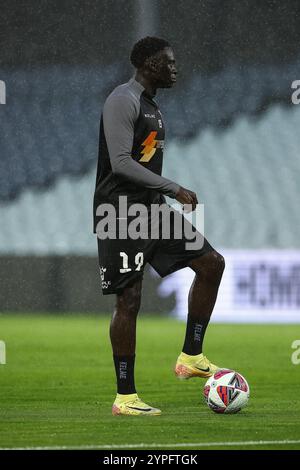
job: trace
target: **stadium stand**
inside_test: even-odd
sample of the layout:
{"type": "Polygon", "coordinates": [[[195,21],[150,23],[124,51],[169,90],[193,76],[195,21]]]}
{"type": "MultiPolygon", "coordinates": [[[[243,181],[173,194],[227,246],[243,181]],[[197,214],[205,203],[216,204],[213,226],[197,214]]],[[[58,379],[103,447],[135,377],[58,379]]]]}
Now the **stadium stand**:
{"type": "MultiPolygon", "coordinates": [[[[97,156],[97,147],[100,110],[107,94],[119,83],[126,80],[121,64],[102,67],[98,66],[90,67],[49,65],[42,67],[36,66],[27,70],[14,68],[0,70],[0,76],[7,84],[7,104],[0,107],[1,127],[0,131],[1,147],[0,172],[0,200],[5,201],[14,199],[20,192],[29,187],[44,188],[63,175],[83,175],[93,167],[97,156]]],[[[248,65],[227,67],[216,75],[204,76],[197,75],[179,86],[171,93],[164,91],[160,93],[159,102],[166,119],[168,139],[178,139],[184,142],[209,128],[224,129],[244,115],[252,116],[265,111],[272,103],[290,103],[291,84],[297,75],[300,59],[294,63],[286,66],[264,65],[258,66],[248,65]]]]}
{"type": "MultiPolygon", "coordinates": [[[[300,107],[285,108],[276,103],[258,117],[244,116],[223,130],[207,128],[189,140],[169,139],[164,160],[164,175],[196,191],[199,200],[205,203],[205,233],[215,246],[230,248],[261,248],[265,247],[296,248],[300,246],[300,242],[295,225],[299,224],[299,210],[295,202],[298,197],[300,176],[299,161],[300,133],[300,107]]],[[[0,205],[0,254],[95,254],[95,243],[92,231],[92,199],[95,181],[95,162],[96,143],[93,135],[89,148],[87,135],[97,134],[98,120],[83,139],[87,144],[85,149],[91,164],[89,171],[82,175],[73,175],[71,157],[68,168],[70,175],[62,176],[61,167],[56,167],[59,176],[54,185],[45,189],[26,189],[13,201],[3,201],[0,205]]],[[[49,150],[56,144],[47,136],[49,150]]],[[[72,157],[79,161],[79,151],[72,157]]],[[[35,176],[41,172],[42,164],[35,176]]]]}

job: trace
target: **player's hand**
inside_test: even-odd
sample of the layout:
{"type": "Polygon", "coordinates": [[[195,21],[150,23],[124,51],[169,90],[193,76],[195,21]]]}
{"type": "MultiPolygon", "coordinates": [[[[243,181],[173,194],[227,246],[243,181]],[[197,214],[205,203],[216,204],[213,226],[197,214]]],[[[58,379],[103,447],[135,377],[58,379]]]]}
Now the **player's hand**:
{"type": "MultiPolygon", "coordinates": [[[[176,195],[176,200],[182,204],[184,204],[182,205],[188,204],[192,206],[192,211],[194,211],[198,202],[196,194],[194,192],[187,189],[183,187],[180,187],[179,190],[176,195]]],[[[190,210],[183,208],[186,212],[190,212],[190,210]]]]}

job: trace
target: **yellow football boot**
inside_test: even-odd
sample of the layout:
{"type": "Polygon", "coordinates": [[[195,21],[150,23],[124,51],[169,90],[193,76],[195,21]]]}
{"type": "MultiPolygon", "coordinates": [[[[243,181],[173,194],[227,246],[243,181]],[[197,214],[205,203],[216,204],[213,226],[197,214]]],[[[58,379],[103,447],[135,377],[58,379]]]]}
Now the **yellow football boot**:
{"type": "Polygon", "coordinates": [[[115,416],[120,415],[137,416],[142,415],[157,416],[161,414],[161,410],[152,407],[148,405],[141,401],[137,394],[122,395],[118,393],[112,407],[112,414],[115,416]]]}
{"type": "Polygon", "coordinates": [[[175,368],[175,374],[178,378],[183,379],[187,379],[195,377],[207,378],[211,376],[220,369],[219,367],[209,361],[202,353],[195,356],[191,356],[186,354],[182,352],[179,356],[175,368]]]}

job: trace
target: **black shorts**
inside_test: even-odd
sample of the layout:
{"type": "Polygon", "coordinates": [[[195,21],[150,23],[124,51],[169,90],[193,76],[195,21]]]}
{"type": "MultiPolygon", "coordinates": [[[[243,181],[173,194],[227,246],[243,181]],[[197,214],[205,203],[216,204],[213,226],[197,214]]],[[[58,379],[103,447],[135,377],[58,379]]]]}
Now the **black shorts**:
{"type": "MultiPolygon", "coordinates": [[[[186,225],[188,224],[195,235],[194,241],[198,236],[198,241],[197,246],[187,248],[187,244],[191,244],[192,240],[190,235],[186,236],[184,230],[180,238],[174,234],[174,225],[171,218],[170,232],[167,238],[163,236],[161,226],[163,220],[159,219],[159,233],[158,238],[151,238],[150,236],[145,239],[141,238],[134,239],[130,238],[122,239],[118,237],[115,239],[108,238],[100,240],[97,235],[100,274],[102,291],[104,295],[121,293],[124,288],[130,286],[138,280],[143,278],[144,267],[148,262],[162,278],[169,274],[187,266],[190,260],[200,257],[214,249],[204,237],[181,215],[182,219],[186,225]]],[[[130,224],[130,217],[125,221],[130,224]]]]}

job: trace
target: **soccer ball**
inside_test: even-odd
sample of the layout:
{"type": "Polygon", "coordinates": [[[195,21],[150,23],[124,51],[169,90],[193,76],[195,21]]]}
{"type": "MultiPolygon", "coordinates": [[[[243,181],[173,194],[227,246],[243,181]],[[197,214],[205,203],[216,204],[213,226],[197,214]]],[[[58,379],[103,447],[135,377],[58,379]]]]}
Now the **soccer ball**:
{"type": "Polygon", "coordinates": [[[208,379],[204,387],[204,397],[210,409],[217,413],[225,413],[232,414],[238,412],[247,405],[249,399],[250,391],[249,386],[245,378],[241,374],[229,369],[221,369],[208,379]]]}

